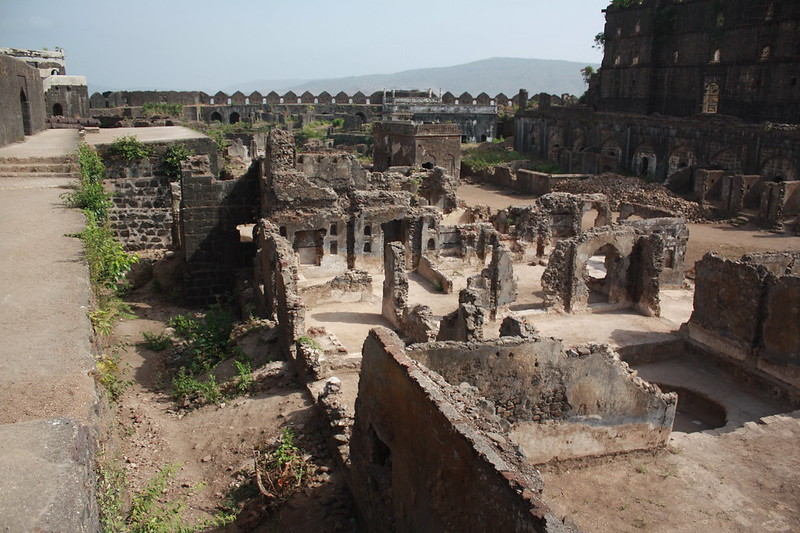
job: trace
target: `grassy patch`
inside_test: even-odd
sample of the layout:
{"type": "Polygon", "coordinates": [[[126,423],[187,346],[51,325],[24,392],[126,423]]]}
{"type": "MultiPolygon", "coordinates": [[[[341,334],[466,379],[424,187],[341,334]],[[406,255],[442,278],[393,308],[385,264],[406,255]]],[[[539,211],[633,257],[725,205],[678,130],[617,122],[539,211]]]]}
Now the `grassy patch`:
{"type": "Polygon", "coordinates": [[[179,118],[183,116],[183,105],[176,103],[152,102],[147,102],[142,107],[142,111],[145,116],[152,117],[156,116],[165,117],[175,117],[179,118]]]}
{"type": "Polygon", "coordinates": [[[165,350],[173,345],[172,339],[165,333],[156,334],[158,333],[143,332],[144,342],[141,344],[148,349],[158,352],[165,350]]]}
{"type": "Polygon", "coordinates": [[[181,466],[177,464],[163,466],[145,485],[142,489],[133,495],[127,510],[124,499],[127,488],[125,472],[119,466],[101,460],[98,473],[98,502],[102,527],[105,533],[186,533],[202,531],[232,523],[237,515],[229,509],[219,510],[214,516],[201,521],[189,522],[185,514],[187,499],[195,492],[203,488],[202,484],[179,491],[174,496],[166,497],[174,483],[174,477],[181,466]]]}
{"type": "Polygon", "coordinates": [[[500,149],[494,144],[489,148],[478,145],[464,148],[462,155],[462,163],[467,165],[475,172],[491,169],[501,164],[513,161],[524,160],[529,158],[515,151],[511,151],[500,149]]]}

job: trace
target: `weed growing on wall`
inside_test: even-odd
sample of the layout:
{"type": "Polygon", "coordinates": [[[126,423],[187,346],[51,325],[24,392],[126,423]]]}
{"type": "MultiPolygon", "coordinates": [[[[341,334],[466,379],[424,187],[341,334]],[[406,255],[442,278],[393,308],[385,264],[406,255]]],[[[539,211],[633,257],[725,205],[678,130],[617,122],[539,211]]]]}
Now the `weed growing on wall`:
{"type": "Polygon", "coordinates": [[[150,154],[150,149],[140,141],[133,135],[129,135],[116,138],[109,148],[109,152],[112,157],[117,157],[127,161],[134,161],[148,157],[150,154]]]}
{"type": "Polygon", "coordinates": [[[186,160],[194,154],[193,150],[182,144],[176,144],[168,146],[164,158],[165,172],[171,182],[179,179],[181,175],[181,163],[186,160]]]}
{"type": "Polygon", "coordinates": [[[93,214],[96,219],[105,220],[112,204],[110,194],[103,189],[103,180],[105,176],[105,169],[101,159],[95,150],[86,144],[80,144],[78,151],[78,157],[80,168],[80,176],[78,185],[74,190],[61,196],[69,207],[82,209],[93,214]]]}

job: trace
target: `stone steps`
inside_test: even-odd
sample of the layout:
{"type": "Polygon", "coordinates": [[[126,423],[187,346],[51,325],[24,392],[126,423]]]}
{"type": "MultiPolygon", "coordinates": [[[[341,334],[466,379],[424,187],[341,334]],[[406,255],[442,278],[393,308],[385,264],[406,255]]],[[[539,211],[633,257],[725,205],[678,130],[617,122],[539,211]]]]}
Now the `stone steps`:
{"type": "Polygon", "coordinates": [[[79,165],[75,163],[7,163],[0,162],[0,174],[36,173],[71,173],[79,171],[79,165]]]}
{"type": "Polygon", "coordinates": [[[74,157],[69,156],[67,157],[48,157],[26,158],[0,158],[0,178],[30,177],[39,178],[78,178],[80,168],[74,157]]]}

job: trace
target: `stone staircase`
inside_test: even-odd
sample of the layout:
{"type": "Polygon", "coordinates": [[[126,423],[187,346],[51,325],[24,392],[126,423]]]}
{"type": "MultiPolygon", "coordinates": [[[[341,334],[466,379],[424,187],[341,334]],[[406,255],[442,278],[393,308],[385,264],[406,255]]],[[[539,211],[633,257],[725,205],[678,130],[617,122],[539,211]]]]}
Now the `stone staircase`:
{"type": "Polygon", "coordinates": [[[7,178],[29,178],[33,177],[38,178],[77,178],[79,174],[79,166],[75,156],[32,157],[23,158],[19,157],[10,157],[0,158],[0,179],[7,178]]]}

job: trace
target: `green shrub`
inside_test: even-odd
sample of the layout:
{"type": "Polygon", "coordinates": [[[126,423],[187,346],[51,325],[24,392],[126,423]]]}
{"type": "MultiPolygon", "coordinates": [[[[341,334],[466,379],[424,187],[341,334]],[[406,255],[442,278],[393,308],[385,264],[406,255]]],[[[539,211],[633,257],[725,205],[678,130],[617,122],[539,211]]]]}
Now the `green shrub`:
{"type": "Polygon", "coordinates": [[[288,428],[283,428],[278,446],[257,461],[256,466],[256,473],[260,490],[265,494],[271,496],[273,504],[278,504],[286,501],[295,493],[301,490],[308,482],[314,470],[314,467],[295,443],[292,431],[288,428]]]}
{"type": "Polygon", "coordinates": [[[101,181],[89,181],[80,184],[76,190],[62,195],[66,205],[69,207],[81,209],[92,214],[95,220],[105,220],[112,205],[111,194],[106,192],[101,181]]]}
{"type": "Polygon", "coordinates": [[[181,177],[181,163],[194,155],[194,152],[185,145],[181,144],[173,144],[168,147],[164,157],[165,173],[171,181],[175,181],[181,177]]]}
{"type": "Polygon", "coordinates": [[[314,339],[310,337],[306,336],[300,336],[297,342],[308,346],[314,349],[319,351],[323,351],[321,345],[314,339]]]}
{"type": "Polygon", "coordinates": [[[252,386],[255,382],[250,363],[246,361],[235,360],[234,363],[236,367],[238,376],[237,388],[237,392],[241,395],[247,394],[252,386]]]}
{"type": "Polygon", "coordinates": [[[224,398],[213,374],[209,372],[205,381],[191,374],[185,367],[181,367],[172,382],[173,395],[176,400],[180,402],[188,398],[190,400],[198,400],[203,404],[220,403],[224,398]]]}
{"type": "Polygon", "coordinates": [[[92,147],[85,143],[81,143],[78,149],[78,157],[80,168],[82,182],[101,182],[105,177],[105,168],[99,155],[92,147]]]}
{"type": "Polygon", "coordinates": [[[153,103],[145,103],[142,107],[142,111],[144,115],[149,116],[176,117],[181,118],[183,115],[183,105],[176,103],[168,103],[157,102],[153,103]]]}
{"type": "Polygon", "coordinates": [[[132,385],[132,381],[123,379],[121,370],[119,366],[120,360],[118,352],[114,349],[110,355],[105,353],[100,354],[97,359],[95,367],[96,373],[96,380],[102,386],[112,401],[117,401],[122,395],[126,389],[132,385]]]}
{"type": "Polygon", "coordinates": [[[90,211],[86,211],[87,227],[78,235],[85,243],[87,261],[89,265],[90,280],[93,286],[98,286],[118,292],[122,289],[121,282],[133,264],[137,263],[139,258],[137,254],[126,253],[107,222],[102,222],[90,211]]]}
{"type": "Polygon", "coordinates": [[[129,135],[116,138],[110,147],[109,152],[113,157],[117,157],[127,161],[134,161],[148,157],[151,154],[149,148],[140,141],[133,135],[129,135]]]}
{"type": "Polygon", "coordinates": [[[95,150],[83,142],[78,149],[78,159],[80,167],[80,177],[75,191],[61,195],[67,206],[81,209],[91,212],[97,220],[106,220],[108,211],[112,207],[111,195],[104,190],[102,182],[105,177],[105,169],[101,159],[95,150]]]}
{"type": "Polygon", "coordinates": [[[176,334],[187,342],[187,350],[193,356],[188,368],[194,372],[207,365],[217,363],[232,355],[230,344],[230,336],[235,320],[235,316],[217,303],[203,315],[196,314],[178,315],[168,320],[167,324],[175,329],[176,334]]]}
{"type": "Polygon", "coordinates": [[[143,334],[144,342],[141,344],[148,349],[158,352],[163,351],[172,346],[172,340],[166,333],[155,334],[157,333],[144,332],[143,334]]]}

